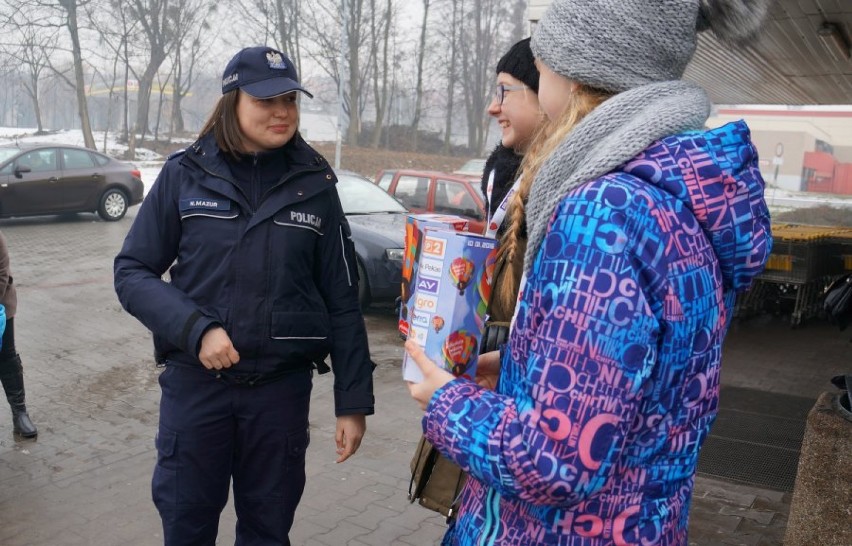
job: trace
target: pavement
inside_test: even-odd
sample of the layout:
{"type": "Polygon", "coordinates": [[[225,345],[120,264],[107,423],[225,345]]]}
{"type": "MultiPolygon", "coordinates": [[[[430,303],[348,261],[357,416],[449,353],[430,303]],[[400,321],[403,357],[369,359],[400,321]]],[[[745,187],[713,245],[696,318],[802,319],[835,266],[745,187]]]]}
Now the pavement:
{"type": "MultiPolygon", "coordinates": [[[[132,222],[133,208],[125,220],[107,224],[90,215],[0,221],[0,228],[8,240],[20,302],[16,321],[17,347],[23,358],[30,415],[39,428],[37,441],[19,440],[12,435],[11,417],[0,402],[0,544],[7,546],[71,545],[144,546],[162,544],[160,520],[150,498],[150,478],[156,456],[153,442],[157,422],[159,391],[149,332],[121,309],[112,287],[112,260],[132,222]]],[[[307,486],[291,535],[293,544],[314,546],[423,545],[438,543],[445,529],[442,517],[408,501],[409,462],[420,433],[420,412],[409,396],[399,373],[402,351],[392,312],[380,309],[366,315],[372,354],[378,365],[375,373],[376,415],[368,418],[368,431],[360,451],[346,463],[336,464],[331,376],[316,377],[311,413],[312,441],[308,453],[307,486]]],[[[829,387],[828,378],[850,365],[849,336],[817,321],[792,330],[784,317],[763,316],[732,325],[723,356],[722,384],[814,399],[829,387]]],[[[792,494],[698,474],[690,519],[690,545],[781,545],[792,494]]],[[[235,517],[230,504],[221,516],[219,544],[233,544],[235,517]]]]}

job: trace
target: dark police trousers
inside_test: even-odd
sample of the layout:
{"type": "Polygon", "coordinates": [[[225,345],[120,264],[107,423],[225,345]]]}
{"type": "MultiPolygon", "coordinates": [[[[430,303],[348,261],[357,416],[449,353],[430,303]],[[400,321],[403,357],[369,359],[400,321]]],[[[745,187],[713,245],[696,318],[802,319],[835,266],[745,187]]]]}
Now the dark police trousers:
{"type": "Polygon", "coordinates": [[[230,482],[233,477],[234,502],[237,518],[235,546],[290,545],[288,534],[305,485],[305,454],[309,441],[308,416],[312,379],[311,370],[295,372],[273,382],[257,385],[238,384],[205,370],[169,364],[158,378],[162,391],[159,428],[156,440],[158,459],[152,482],[153,499],[162,519],[165,546],[214,545],[221,512],[228,500],[230,482]]]}

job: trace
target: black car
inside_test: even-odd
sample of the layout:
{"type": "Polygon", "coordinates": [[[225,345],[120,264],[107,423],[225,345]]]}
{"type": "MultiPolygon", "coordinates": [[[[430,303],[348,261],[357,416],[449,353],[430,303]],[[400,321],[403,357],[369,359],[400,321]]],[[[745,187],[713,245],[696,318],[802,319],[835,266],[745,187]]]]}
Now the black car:
{"type": "Polygon", "coordinates": [[[373,303],[393,303],[400,295],[405,226],[408,212],[404,206],[379,187],[360,175],[346,171],[338,171],[338,192],[351,229],[358,261],[358,270],[361,281],[359,287],[359,299],[364,309],[373,303]]]}
{"type": "Polygon", "coordinates": [[[96,212],[104,221],[116,221],[124,217],[128,208],[142,202],[144,188],[140,172],[131,165],[86,148],[67,145],[4,145],[0,146],[0,218],[52,214],[84,212],[96,212]]]}

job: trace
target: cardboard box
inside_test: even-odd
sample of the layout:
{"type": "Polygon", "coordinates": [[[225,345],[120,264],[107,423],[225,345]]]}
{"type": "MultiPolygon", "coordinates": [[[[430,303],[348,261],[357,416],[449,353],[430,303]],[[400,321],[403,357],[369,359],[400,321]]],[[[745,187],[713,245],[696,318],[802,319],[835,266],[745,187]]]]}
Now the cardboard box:
{"type": "Polygon", "coordinates": [[[412,282],[416,273],[415,267],[422,249],[422,244],[426,228],[452,231],[467,232],[469,228],[469,221],[461,216],[426,213],[408,215],[405,234],[405,247],[402,270],[400,314],[398,324],[398,329],[404,340],[408,338],[409,330],[409,310],[413,304],[413,293],[412,282]]]}
{"type": "MultiPolygon", "coordinates": [[[[455,375],[473,379],[484,325],[487,303],[490,298],[497,248],[497,240],[477,235],[426,228],[412,278],[413,292],[409,309],[409,337],[421,345],[429,358],[455,375]]],[[[417,383],[423,380],[418,365],[406,353],[403,362],[403,379],[417,383]]]]}

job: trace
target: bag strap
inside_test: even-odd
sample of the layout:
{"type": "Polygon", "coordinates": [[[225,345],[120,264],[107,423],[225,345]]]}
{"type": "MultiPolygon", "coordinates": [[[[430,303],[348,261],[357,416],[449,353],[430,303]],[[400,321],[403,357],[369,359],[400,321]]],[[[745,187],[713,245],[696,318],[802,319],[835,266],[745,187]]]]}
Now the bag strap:
{"type": "Polygon", "coordinates": [[[408,492],[408,498],[411,504],[421,496],[422,492],[426,485],[432,472],[438,452],[429,442],[423,441],[417,455],[417,461],[415,464],[415,470],[412,474],[409,485],[408,492]],[[424,451],[426,459],[422,467],[420,466],[420,462],[424,456],[424,451]],[[416,470],[420,468],[420,474],[418,477],[416,470]]]}
{"type": "Polygon", "coordinates": [[[449,524],[455,519],[456,513],[460,502],[461,492],[461,487],[466,476],[466,472],[459,472],[456,485],[454,491],[454,498],[448,511],[445,523],[449,524]]]}

